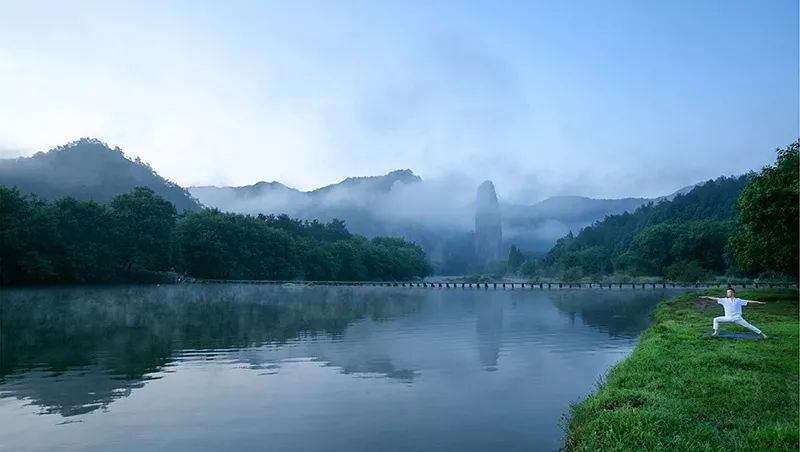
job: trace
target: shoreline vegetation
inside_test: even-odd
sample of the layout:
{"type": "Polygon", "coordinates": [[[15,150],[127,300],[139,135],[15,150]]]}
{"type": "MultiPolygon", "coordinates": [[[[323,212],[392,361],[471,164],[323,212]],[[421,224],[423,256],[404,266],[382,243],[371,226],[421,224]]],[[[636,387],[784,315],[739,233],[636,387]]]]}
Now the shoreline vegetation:
{"type": "MultiPolygon", "coordinates": [[[[766,305],[745,307],[745,317],[769,336],[778,336],[777,340],[737,340],[702,336],[704,332],[710,331],[712,318],[722,313],[716,304],[698,299],[702,295],[722,296],[719,289],[687,293],[662,302],[655,308],[653,325],[644,332],[632,354],[611,368],[592,394],[571,406],[571,415],[566,422],[566,449],[572,451],[617,450],[798,450],[799,397],[798,346],[800,327],[798,320],[798,291],[788,289],[739,290],[736,297],[766,301],[766,305]]],[[[724,330],[731,332],[747,332],[739,325],[725,325],[724,330]]]]}
{"type": "Polygon", "coordinates": [[[150,189],[141,187],[115,197],[107,205],[68,197],[50,202],[21,194],[17,189],[0,186],[0,284],[5,286],[47,284],[154,282],[174,281],[176,276],[209,279],[276,280],[413,280],[427,276],[431,270],[421,247],[404,239],[389,237],[366,238],[349,232],[342,221],[336,220],[326,223],[293,219],[285,215],[247,215],[222,212],[216,209],[204,209],[178,214],[173,204],[150,189]]]}

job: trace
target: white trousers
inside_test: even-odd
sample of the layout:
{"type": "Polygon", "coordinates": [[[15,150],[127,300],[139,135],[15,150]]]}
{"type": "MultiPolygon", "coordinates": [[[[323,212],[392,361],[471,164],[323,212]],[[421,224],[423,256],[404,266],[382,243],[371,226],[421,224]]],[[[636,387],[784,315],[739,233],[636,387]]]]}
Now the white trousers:
{"type": "Polygon", "coordinates": [[[762,334],[762,331],[745,320],[740,316],[729,317],[727,316],[721,316],[713,319],[713,329],[717,331],[719,327],[719,323],[735,323],[744,327],[758,334],[762,334]]]}

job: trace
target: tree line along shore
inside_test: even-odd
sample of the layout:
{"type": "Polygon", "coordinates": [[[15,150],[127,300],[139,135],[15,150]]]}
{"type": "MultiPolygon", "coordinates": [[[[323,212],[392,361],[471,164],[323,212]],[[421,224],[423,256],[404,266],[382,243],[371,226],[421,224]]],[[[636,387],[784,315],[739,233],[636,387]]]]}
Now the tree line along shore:
{"type": "Polygon", "coordinates": [[[68,198],[50,202],[21,194],[14,188],[0,187],[0,281],[5,285],[55,283],[98,283],[160,280],[167,273],[214,279],[313,280],[408,280],[426,276],[431,271],[421,247],[400,238],[378,237],[370,239],[350,233],[341,220],[324,223],[295,220],[285,216],[254,216],[222,212],[215,209],[203,209],[178,215],[174,205],[145,187],[116,196],[108,205],[68,198]]]}

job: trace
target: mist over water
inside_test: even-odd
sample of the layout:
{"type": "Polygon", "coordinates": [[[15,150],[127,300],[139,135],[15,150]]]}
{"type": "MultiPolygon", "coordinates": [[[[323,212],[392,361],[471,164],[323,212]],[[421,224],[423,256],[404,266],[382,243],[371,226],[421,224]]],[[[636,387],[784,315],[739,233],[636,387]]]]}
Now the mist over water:
{"type": "Polygon", "coordinates": [[[288,287],[222,285],[218,286],[113,287],[3,290],[2,295],[2,347],[0,357],[0,450],[217,450],[221,448],[291,450],[556,450],[562,445],[560,421],[570,403],[591,391],[596,380],[612,364],[631,351],[653,305],[674,292],[667,290],[508,290],[288,287]]]}

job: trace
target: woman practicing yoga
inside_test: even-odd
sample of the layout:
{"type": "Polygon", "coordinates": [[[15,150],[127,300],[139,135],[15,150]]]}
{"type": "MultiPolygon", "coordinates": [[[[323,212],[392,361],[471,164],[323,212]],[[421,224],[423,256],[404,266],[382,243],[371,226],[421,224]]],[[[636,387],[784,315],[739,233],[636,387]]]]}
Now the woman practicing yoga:
{"type": "Polygon", "coordinates": [[[725,316],[713,318],[713,332],[712,336],[718,336],[719,332],[719,323],[736,323],[754,332],[765,339],[769,338],[759,329],[743,319],[741,311],[742,307],[750,303],[755,304],[767,304],[759,301],[735,298],[735,290],[729,287],[725,298],[719,298],[708,296],[702,296],[701,298],[715,301],[719,304],[723,306],[725,316]]]}

